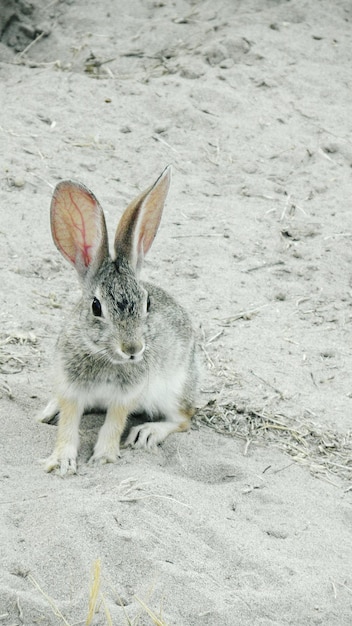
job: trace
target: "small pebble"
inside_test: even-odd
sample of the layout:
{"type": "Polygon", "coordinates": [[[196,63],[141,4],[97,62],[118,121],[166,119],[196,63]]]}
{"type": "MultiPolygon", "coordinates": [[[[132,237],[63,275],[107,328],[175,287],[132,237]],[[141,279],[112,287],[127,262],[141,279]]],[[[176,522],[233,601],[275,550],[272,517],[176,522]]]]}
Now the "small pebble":
{"type": "Polygon", "coordinates": [[[234,64],[234,60],[231,58],[227,58],[220,62],[220,68],[223,69],[230,69],[232,68],[234,64]]]}
{"type": "Polygon", "coordinates": [[[247,163],[242,166],[242,170],[247,173],[250,174],[255,174],[257,171],[257,164],[253,163],[247,163]]]}
{"type": "Polygon", "coordinates": [[[321,352],[321,356],[324,358],[335,358],[336,354],[334,350],[330,349],[327,349],[321,352]]]}
{"type": "Polygon", "coordinates": [[[157,134],[163,134],[167,132],[169,127],[169,125],[167,124],[160,124],[154,128],[154,132],[157,134]]]}
{"type": "Polygon", "coordinates": [[[25,186],[25,181],[24,179],[19,177],[15,177],[12,181],[12,186],[13,186],[17,188],[21,188],[25,186]]]}

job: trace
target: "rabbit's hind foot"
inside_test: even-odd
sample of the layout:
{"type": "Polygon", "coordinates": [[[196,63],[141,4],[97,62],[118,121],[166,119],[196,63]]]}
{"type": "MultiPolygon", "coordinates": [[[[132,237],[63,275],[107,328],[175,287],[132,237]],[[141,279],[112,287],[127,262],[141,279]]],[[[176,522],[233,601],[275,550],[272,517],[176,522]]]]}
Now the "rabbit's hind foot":
{"type": "Polygon", "coordinates": [[[190,426],[190,420],[194,412],[193,411],[181,412],[177,419],[163,421],[149,422],[136,426],[132,427],[125,441],[125,446],[130,446],[134,448],[144,448],[150,450],[155,450],[160,443],[165,440],[168,435],[175,432],[187,431],[190,426]]]}
{"type": "Polygon", "coordinates": [[[36,421],[40,423],[56,424],[58,422],[59,412],[59,407],[56,398],[51,398],[43,410],[36,417],[36,421]]]}

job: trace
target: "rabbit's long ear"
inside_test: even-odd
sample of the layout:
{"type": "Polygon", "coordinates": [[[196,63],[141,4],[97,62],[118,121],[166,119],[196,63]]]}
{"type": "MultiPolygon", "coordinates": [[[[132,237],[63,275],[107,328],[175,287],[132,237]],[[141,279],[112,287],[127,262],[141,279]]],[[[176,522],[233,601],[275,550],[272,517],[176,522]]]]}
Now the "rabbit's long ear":
{"type": "Polygon", "coordinates": [[[93,194],[83,185],[69,181],[62,181],[56,187],[52,199],[50,212],[51,216],[51,227],[53,239],[59,251],[76,269],[80,276],[84,278],[89,270],[97,271],[105,257],[108,256],[108,240],[105,220],[102,208],[93,194]]]}
{"type": "Polygon", "coordinates": [[[131,202],[123,214],[117,228],[114,245],[117,263],[120,259],[127,258],[136,272],[138,273],[144,258],[152,244],[158,229],[160,223],[161,217],[171,180],[171,169],[169,165],[162,173],[155,183],[131,202]]]}

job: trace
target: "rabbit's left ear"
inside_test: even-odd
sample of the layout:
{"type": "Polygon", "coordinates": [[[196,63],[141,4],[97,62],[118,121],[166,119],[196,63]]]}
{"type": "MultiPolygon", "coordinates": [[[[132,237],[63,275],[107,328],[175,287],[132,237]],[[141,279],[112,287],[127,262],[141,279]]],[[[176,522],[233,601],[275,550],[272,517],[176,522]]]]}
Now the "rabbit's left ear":
{"type": "Polygon", "coordinates": [[[162,173],[155,183],[131,202],[123,214],[117,228],[114,246],[117,261],[126,257],[137,274],[141,267],[144,258],[152,244],[158,229],[170,184],[171,176],[171,169],[169,165],[162,173]]]}

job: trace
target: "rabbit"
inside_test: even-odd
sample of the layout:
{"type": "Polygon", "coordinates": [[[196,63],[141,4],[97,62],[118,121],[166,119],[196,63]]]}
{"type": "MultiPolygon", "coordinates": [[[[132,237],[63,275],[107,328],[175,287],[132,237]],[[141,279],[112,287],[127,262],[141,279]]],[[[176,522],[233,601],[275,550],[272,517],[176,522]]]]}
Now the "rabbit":
{"type": "Polygon", "coordinates": [[[53,453],[46,461],[46,471],[58,470],[61,475],[76,473],[80,421],[84,410],[98,406],[107,412],[105,421],[99,432],[90,462],[100,464],[115,462],[120,455],[120,439],[130,414],[140,411],[152,420],[131,428],[124,445],[139,448],[153,449],[171,433],[188,430],[195,411],[195,401],[199,378],[199,352],[195,334],[188,314],[170,295],[161,288],[139,279],[140,270],[157,232],[170,183],[170,166],[168,166],[154,184],[132,201],[122,215],[116,231],[113,258],[109,253],[107,230],[103,210],[93,193],[82,184],[69,180],[60,182],[55,188],[51,204],[51,229],[54,242],[61,254],[76,268],[82,288],[82,296],[66,322],[57,342],[56,379],[56,392],[42,413],[39,421],[50,422],[59,412],[57,440],[53,453]]]}

